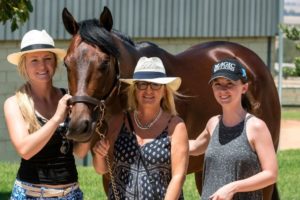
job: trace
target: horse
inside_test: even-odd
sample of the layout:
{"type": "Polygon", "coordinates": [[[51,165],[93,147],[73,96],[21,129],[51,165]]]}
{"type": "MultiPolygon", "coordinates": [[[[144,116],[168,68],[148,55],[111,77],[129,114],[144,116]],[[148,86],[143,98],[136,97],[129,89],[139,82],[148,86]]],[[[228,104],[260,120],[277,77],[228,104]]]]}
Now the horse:
{"type": "MultiPolygon", "coordinates": [[[[255,101],[261,105],[255,115],[265,121],[270,131],[275,149],[277,150],[280,130],[280,104],[275,84],[271,75],[263,61],[251,50],[237,43],[218,41],[197,44],[176,55],[172,55],[155,44],[150,42],[143,42],[135,43],[127,36],[113,28],[113,18],[109,9],[104,7],[99,19],[90,19],[77,22],[69,11],[65,7],[62,13],[63,22],[66,29],[72,36],[64,62],[67,70],[69,91],[73,98],[69,101],[72,106],[72,110],[70,114],[69,129],[67,133],[68,138],[80,142],[90,140],[97,131],[97,124],[107,129],[105,121],[110,117],[126,109],[126,95],[123,90],[124,86],[118,78],[131,78],[138,59],[143,56],[151,57],[156,56],[162,59],[168,75],[182,78],[182,83],[179,90],[186,98],[176,98],[176,107],[181,118],[185,121],[190,139],[195,139],[204,128],[207,121],[210,117],[221,112],[221,108],[215,101],[211,87],[208,83],[211,71],[210,69],[213,64],[223,59],[228,58],[236,59],[245,66],[249,79],[249,91],[255,101]]],[[[190,157],[188,169],[188,173],[195,173],[195,179],[198,191],[201,192],[201,175],[203,160],[203,156],[190,157]]],[[[275,184],[263,189],[265,199],[279,199],[275,184]]],[[[107,179],[104,177],[104,185],[107,192],[107,179]]]]}

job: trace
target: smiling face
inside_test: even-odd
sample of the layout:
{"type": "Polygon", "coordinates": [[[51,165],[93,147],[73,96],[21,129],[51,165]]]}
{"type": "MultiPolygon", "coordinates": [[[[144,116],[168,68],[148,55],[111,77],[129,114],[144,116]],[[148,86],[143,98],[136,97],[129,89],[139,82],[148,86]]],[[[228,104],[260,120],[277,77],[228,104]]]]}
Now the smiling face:
{"type": "Polygon", "coordinates": [[[25,70],[26,78],[31,81],[43,82],[47,82],[51,81],[56,69],[56,63],[57,63],[56,59],[55,54],[54,54],[50,52],[43,51],[39,52],[35,52],[26,54],[24,59],[24,64],[25,68],[22,70],[25,70]]]}
{"type": "Polygon", "coordinates": [[[138,101],[138,106],[148,107],[152,107],[152,108],[156,106],[160,106],[160,103],[162,99],[165,94],[165,87],[161,87],[165,85],[155,84],[146,82],[142,81],[144,82],[137,82],[135,85],[136,97],[137,103],[138,101]]]}
{"type": "Polygon", "coordinates": [[[222,106],[229,104],[237,104],[237,105],[241,104],[241,100],[242,94],[245,94],[248,88],[248,84],[247,83],[243,84],[241,80],[234,81],[224,78],[218,78],[214,80],[213,79],[212,86],[213,91],[216,101],[222,106]]]}

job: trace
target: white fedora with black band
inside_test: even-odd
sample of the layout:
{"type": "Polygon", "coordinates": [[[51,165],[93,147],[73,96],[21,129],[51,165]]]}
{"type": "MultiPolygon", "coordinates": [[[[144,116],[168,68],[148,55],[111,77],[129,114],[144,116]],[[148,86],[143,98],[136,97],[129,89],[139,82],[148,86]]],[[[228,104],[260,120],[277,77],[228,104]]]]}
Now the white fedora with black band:
{"type": "Polygon", "coordinates": [[[167,77],[165,70],[165,68],[160,58],[156,57],[151,57],[149,58],[145,57],[141,57],[137,63],[137,64],[134,71],[133,78],[131,79],[121,79],[119,80],[128,84],[134,84],[134,82],[139,81],[143,81],[161,84],[165,84],[169,86],[172,90],[177,91],[180,86],[181,82],[181,78],[177,77],[167,77]]]}
{"type": "Polygon", "coordinates": [[[59,60],[63,60],[66,54],[66,51],[62,49],[56,48],[53,40],[51,36],[44,30],[41,31],[37,30],[31,30],[24,35],[22,39],[20,48],[20,52],[13,53],[7,56],[7,60],[11,63],[15,65],[19,65],[18,64],[22,55],[29,53],[41,51],[47,51],[52,52],[56,55],[59,60]]]}

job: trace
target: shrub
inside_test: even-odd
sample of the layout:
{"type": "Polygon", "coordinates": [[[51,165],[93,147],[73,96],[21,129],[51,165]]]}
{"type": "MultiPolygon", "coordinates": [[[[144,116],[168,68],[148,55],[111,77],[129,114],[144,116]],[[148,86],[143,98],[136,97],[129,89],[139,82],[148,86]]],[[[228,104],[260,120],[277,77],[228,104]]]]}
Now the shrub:
{"type": "Polygon", "coordinates": [[[288,77],[293,77],[297,76],[296,69],[295,68],[287,67],[283,67],[282,70],[283,77],[286,79],[288,77]]]}
{"type": "Polygon", "coordinates": [[[300,57],[295,57],[294,62],[295,66],[295,70],[296,76],[300,76],[300,57]]]}

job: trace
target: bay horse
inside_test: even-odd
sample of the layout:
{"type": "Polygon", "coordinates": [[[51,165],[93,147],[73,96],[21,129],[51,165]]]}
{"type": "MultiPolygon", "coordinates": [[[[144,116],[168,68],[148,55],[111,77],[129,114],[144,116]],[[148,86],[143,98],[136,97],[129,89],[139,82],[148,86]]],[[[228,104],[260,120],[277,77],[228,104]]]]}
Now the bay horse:
{"type": "MultiPolygon", "coordinates": [[[[220,41],[198,44],[174,56],[151,42],[134,43],[129,37],[113,29],[113,18],[109,9],[105,6],[98,20],[94,19],[84,20],[78,23],[65,7],[62,14],[65,29],[73,36],[64,60],[68,76],[69,91],[72,96],[71,102],[72,106],[67,137],[80,142],[89,140],[95,131],[98,118],[104,119],[103,124],[109,117],[126,109],[126,95],[122,90],[124,86],[119,82],[119,78],[131,78],[138,59],[143,56],[151,57],[156,56],[161,58],[165,66],[168,76],[182,77],[182,84],[178,92],[188,97],[176,100],[176,106],[180,116],[185,121],[190,139],[195,139],[204,128],[207,121],[211,116],[221,113],[221,109],[214,99],[211,87],[208,83],[210,75],[210,69],[213,64],[223,59],[228,58],[236,59],[246,67],[249,78],[249,91],[260,106],[256,116],[265,121],[271,133],[275,149],[278,147],[280,128],[280,105],[277,91],[272,76],[263,61],[251,50],[241,45],[235,43],[220,41]]],[[[198,191],[201,192],[201,175],[203,156],[190,157],[188,173],[194,172],[198,191]]],[[[276,186],[272,185],[264,189],[264,199],[279,199],[276,186]]],[[[105,186],[107,192],[107,182],[105,186]]]]}

